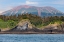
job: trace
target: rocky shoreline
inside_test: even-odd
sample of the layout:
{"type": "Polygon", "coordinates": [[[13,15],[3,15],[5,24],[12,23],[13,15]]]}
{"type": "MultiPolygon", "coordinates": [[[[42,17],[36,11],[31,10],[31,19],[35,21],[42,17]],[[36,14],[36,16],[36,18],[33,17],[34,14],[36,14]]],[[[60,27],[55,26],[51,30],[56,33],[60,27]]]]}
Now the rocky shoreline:
{"type": "Polygon", "coordinates": [[[34,29],[31,29],[27,30],[23,30],[19,31],[21,30],[17,31],[19,30],[13,31],[14,30],[5,31],[1,31],[0,34],[64,34],[64,31],[58,30],[42,30],[34,29]]]}
{"type": "Polygon", "coordinates": [[[53,33],[49,32],[0,32],[0,34],[64,34],[63,32],[51,32],[53,33]]]}
{"type": "Polygon", "coordinates": [[[20,25],[17,26],[9,30],[3,31],[0,30],[0,34],[64,34],[64,30],[62,29],[57,29],[57,27],[52,26],[44,28],[45,29],[39,29],[34,27],[30,28],[28,27],[28,23],[26,23],[26,24],[22,26],[20,25]]]}

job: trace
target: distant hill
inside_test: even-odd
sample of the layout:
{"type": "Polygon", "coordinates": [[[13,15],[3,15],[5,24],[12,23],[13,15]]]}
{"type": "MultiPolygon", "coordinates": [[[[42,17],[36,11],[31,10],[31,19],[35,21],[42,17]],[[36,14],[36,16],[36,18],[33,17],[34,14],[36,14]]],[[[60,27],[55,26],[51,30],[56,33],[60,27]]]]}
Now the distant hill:
{"type": "Polygon", "coordinates": [[[31,6],[25,5],[21,5],[16,7],[15,7],[10,10],[6,11],[1,14],[5,15],[9,15],[8,16],[12,15],[16,15],[20,14],[29,13],[37,15],[42,17],[45,16],[63,16],[64,14],[64,13],[63,13],[60,11],[54,8],[49,6],[41,7],[31,6]]]}

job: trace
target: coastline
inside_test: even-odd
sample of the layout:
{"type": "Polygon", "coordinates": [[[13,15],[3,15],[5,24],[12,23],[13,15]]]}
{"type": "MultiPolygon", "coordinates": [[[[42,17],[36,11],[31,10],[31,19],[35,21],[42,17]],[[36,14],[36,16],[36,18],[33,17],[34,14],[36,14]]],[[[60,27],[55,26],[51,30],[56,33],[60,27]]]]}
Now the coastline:
{"type": "Polygon", "coordinates": [[[64,34],[63,32],[0,32],[0,34],[64,34]]]}

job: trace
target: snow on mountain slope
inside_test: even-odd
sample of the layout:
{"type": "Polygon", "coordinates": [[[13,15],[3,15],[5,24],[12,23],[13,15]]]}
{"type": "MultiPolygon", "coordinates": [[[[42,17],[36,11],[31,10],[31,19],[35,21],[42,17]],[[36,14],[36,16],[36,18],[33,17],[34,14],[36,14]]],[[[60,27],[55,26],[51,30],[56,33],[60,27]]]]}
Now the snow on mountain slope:
{"type": "Polygon", "coordinates": [[[63,16],[64,14],[64,13],[63,13],[52,7],[47,6],[43,7],[30,6],[26,5],[21,5],[19,6],[13,8],[13,9],[6,11],[1,14],[6,15],[13,15],[17,14],[15,15],[26,13],[30,13],[35,14],[41,16],[57,16],[55,15],[59,16],[63,16]]]}

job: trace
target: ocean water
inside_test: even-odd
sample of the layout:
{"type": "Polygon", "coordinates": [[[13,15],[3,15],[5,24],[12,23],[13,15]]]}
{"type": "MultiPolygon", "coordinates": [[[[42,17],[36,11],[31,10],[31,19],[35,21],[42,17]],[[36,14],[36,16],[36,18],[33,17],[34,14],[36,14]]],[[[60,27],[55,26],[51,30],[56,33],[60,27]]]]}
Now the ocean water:
{"type": "Polygon", "coordinates": [[[64,34],[0,34],[0,42],[64,42],[64,34]]]}

